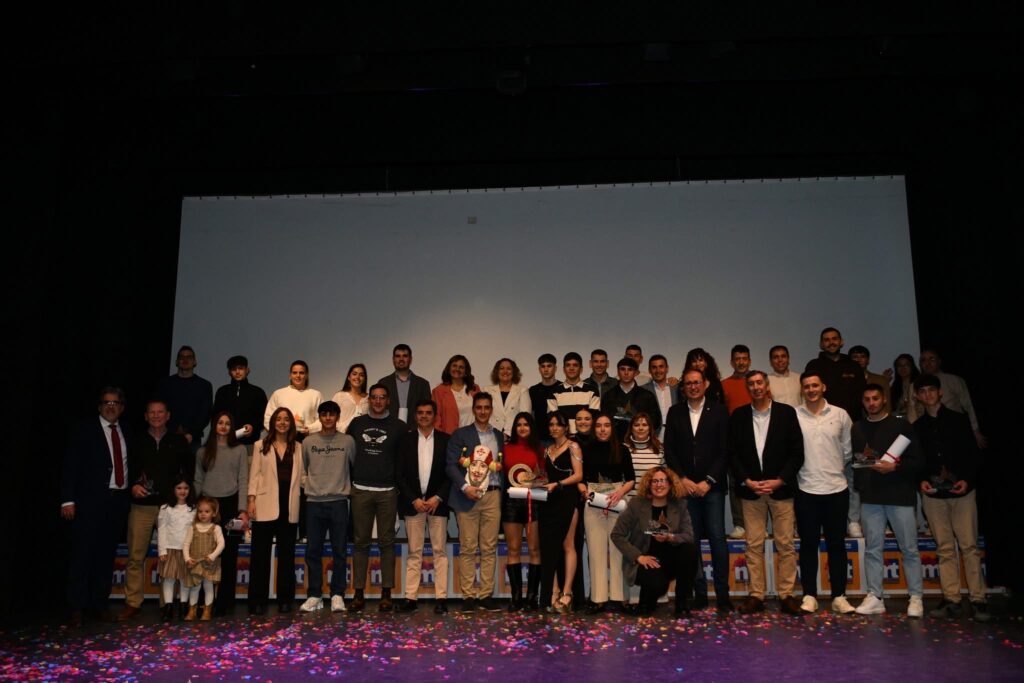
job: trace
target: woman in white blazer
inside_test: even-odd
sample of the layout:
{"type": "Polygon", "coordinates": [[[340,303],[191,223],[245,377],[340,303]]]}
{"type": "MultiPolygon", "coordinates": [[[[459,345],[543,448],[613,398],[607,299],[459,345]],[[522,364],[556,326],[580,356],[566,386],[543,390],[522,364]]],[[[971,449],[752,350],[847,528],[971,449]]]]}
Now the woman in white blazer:
{"type": "Polygon", "coordinates": [[[490,377],[494,385],[482,389],[492,396],[493,412],[490,421],[491,426],[502,431],[506,436],[506,440],[511,437],[513,428],[514,419],[517,414],[524,412],[532,414],[532,406],[528,388],[520,386],[521,372],[514,360],[503,358],[495,363],[490,377]]]}
{"type": "Polygon", "coordinates": [[[302,464],[302,446],[297,441],[296,422],[289,408],[279,407],[271,414],[268,434],[255,448],[250,466],[248,492],[248,511],[252,532],[251,555],[251,577],[248,597],[250,614],[261,615],[265,613],[269,592],[271,552],[272,543],[276,537],[280,570],[277,588],[278,610],[283,613],[291,611],[295,593],[295,572],[289,570],[294,564],[297,525],[299,518],[300,484],[302,464]]]}

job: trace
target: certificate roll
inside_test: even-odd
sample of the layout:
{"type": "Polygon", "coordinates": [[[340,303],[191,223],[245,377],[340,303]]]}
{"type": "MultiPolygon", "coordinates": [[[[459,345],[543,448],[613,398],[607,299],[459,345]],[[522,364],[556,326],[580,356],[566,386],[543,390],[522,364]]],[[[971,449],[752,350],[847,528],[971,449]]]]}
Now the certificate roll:
{"type": "Polygon", "coordinates": [[[880,459],[889,462],[898,462],[905,451],[911,442],[908,438],[901,434],[898,436],[880,459]]]}
{"type": "Polygon", "coordinates": [[[534,501],[541,502],[546,502],[548,495],[548,490],[543,488],[510,487],[508,490],[509,497],[515,499],[525,499],[530,498],[534,501]]]}
{"type": "Polygon", "coordinates": [[[626,500],[620,500],[613,508],[609,503],[609,497],[607,494],[596,492],[591,492],[589,499],[588,504],[596,508],[609,509],[618,512],[623,512],[626,508],[626,500]]]}

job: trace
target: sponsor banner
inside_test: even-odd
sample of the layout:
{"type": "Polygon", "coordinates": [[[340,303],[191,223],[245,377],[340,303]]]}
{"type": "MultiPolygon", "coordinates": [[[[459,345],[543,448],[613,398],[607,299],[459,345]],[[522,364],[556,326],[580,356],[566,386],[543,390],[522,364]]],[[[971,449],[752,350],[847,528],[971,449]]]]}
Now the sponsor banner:
{"type": "MultiPolygon", "coordinates": [[[[382,562],[378,545],[370,544],[366,587],[364,595],[368,598],[376,598],[381,595],[382,573],[382,562]]],[[[294,568],[296,579],[296,598],[305,598],[308,585],[307,566],[305,560],[306,544],[300,544],[296,546],[294,568]]],[[[391,591],[394,596],[402,596],[404,544],[396,544],[395,569],[395,585],[391,591]]],[[[323,590],[329,593],[329,582],[334,570],[333,552],[330,543],[325,543],[322,559],[323,565],[323,590]]],[[[346,561],[344,569],[346,573],[346,597],[354,596],[353,573],[353,544],[347,544],[346,561]]],[[[276,591],[278,572],[283,570],[277,558],[277,548],[275,544],[273,551],[274,561],[271,583],[274,588],[271,598],[276,597],[276,591]]]]}
{"type": "MultiPolygon", "coordinates": [[[[749,591],[749,572],[747,568],[745,555],[746,547],[746,542],[741,540],[727,540],[728,558],[730,595],[741,596],[747,595],[749,591]]],[[[710,546],[708,540],[702,540],[700,546],[702,567],[705,580],[707,584],[706,590],[709,595],[714,595],[714,574],[710,546]]]]}
{"type": "MultiPolygon", "coordinates": [[[[854,594],[863,592],[860,561],[861,547],[861,539],[845,539],[844,544],[846,555],[846,593],[854,594]]],[[[819,546],[818,594],[830,595],[832,586],[825,540],[820,540],[819,546]]]]}
{"type": "MultiPolygon", "coordinates": [[[[506,542],[499,542],[498,547],[497,576],[495,585],[496,597],[511,597],[511,588],[509,584],[507,571],[508,561],[508,550],[506,542]]],[[[524,537],[521,548],[519,569],[522,577],[523,596],[528,584],[529,551],[527,543],[524,537]]],[[[587,572],[587,568],[584,564],[586,560],[585,555],[578,565],[577,571],[587,572]]]]}

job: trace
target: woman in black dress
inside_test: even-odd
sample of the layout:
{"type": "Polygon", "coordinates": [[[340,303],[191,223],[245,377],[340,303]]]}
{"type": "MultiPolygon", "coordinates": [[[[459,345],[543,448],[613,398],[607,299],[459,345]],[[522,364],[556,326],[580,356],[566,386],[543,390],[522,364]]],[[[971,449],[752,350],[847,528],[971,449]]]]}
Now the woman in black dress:
{"type": "Polygon", "coordinates": [[[578,558],[574,541],[579,518],[578,509],[579,493],[576,486],[582,479],[582,452],[579,446],[568,438],[568,420],[560,413],[551,413],[548,417],[549,432],[554,443],[545,450],[544,460],[549,482],[547,486],[548,499],[544,507],[540,525],[542,570],[540,603],[549,612],[569,613],[573,597],[572,587],[577,568],[578,558]],[[560,566],[564,568],[558,601],[552,601],[556,573],[560,566]]]}

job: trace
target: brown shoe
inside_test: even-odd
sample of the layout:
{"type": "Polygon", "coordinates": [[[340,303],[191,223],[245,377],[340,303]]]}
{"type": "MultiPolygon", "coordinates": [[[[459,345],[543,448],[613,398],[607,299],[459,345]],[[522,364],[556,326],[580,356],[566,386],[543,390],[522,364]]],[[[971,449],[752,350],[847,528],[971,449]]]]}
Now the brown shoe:
{"type": "Polygon", "coordinates": [[[764,611],[764,603],[762,599],[753,596],[749,596],[738,606],[737,611],[742,614],[751,614],[764,611]]]}
{"type": "Polygon", "coordinates": [[[364,590],[355,590],[353,598],[348,607],[349,611],[357,612],[362,611],[365,607],[364,590]]]}
{"type": "Polygon", "coordinates": [[[202,615],[200,619],[203,621],[209,621],[212,619],[213,607],[212,605],[205,605],[203,608],[202,615]]]}
{"type": "Polygon", "coordinates": [[[197,605],[189,605],[188,610],[184,618],[185,621],[192,621],[196,620],[197,614],[197,605]]]}
{"type": "Polygon", "coordinates": [[[785,614],[796,616],[803,616],[804,614],[801,609],[801,603],[795,596],[791,595],[781,599],[780,604],[780,611],[785,614]]]}
{"type": "Polygon", "coordinates": [[[117,617],[117,621],[127,621],[136,617],[141,611],[141,607],[134,607],[130,605],[125,605],[124,609],[117,617]]]}

